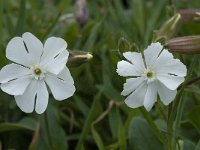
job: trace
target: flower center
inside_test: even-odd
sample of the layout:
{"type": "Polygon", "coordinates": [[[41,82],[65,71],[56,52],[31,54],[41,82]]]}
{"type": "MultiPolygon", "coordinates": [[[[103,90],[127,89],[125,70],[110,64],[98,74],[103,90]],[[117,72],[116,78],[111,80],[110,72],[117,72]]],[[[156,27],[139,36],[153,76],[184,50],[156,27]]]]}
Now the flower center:
{"type": "Polygon", "coordinates": [[[156,73],[154,71],[150,70],[146,70],[146,72],[144,72],[144,75],[147,81],[147,83],[153,82],[156,78],[156,73]]]}
{"type": "Polygon", "coordinates": [[[147,78],[152,78],[154,74],[152,71],[150,71],[146,73],[147,78]]]}
{"type": "Polygon", "coordinates": [[[39,76],[42,72],[39,68],[38,68],[34,69],[34,71],[35,75],[39,76]]]}
{"type": "Polygon", "coordinates": [[[46,71],[42,68],[39,66],[33,66],[35,67],[31,67],[31,68],[33,72],[33,76],[34,74],[35,79],[40,80],[44,78],[45,78],[46,71]]]}

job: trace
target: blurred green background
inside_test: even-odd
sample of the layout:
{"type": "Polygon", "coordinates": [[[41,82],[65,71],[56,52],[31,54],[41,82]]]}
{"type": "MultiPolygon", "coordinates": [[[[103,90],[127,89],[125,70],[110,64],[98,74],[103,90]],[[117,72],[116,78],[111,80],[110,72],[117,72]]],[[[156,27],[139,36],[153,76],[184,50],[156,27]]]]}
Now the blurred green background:
{"type": "MultiPolygon", "coordinates": [[[[89,0],[84,4],[84,0],[0,0],[0,68],[9,63],[5,56],[5,51],[8,41],[15,36],[20,36],[27,31],[32,33],[44,42],[49,36],[58,36],[63,38],[68,42],[68,49],[86,51],[92,53],[94,57],[91,61],[76,68],[69,68],[75,81],[76,91],[74,96],[61,102],[55,101],[51,95],[47,111],[49,122],[49,132],[47,132],[43,115],[39,115],[35,113],[27,114],[20,111],[15,102],[14,97],[0,91],[0,149],[33,150],[49,150],[53,149],[58,150],[82,150],[105,150],[162,150],[165,148],[156,137],[146,121],[143,119],[140,109],[132,109],[127,107],[123,102],[125,98],[120,95],[125,79],[117,75],[116,70],[117,63],[120,59],[118,49],[118,41],[122,36],[132,43],[137,44],[139,48],[145,48],[151,42],[154,30],[159,29],[164,22],[170,17],[170,1],[162,0],[89,0]],[[52,140],[48,139],[49,134],[52,140]]],[[[192,150],[200,147],[198,143],[200,130],[200,111],[199,86],[197,84],[187,89],[185,96],[186,100],[186,105],[179,135],[182,150],[192,150]]],[[[176,36],[200,34],[200,23],[183,23],[179,28],[176,36]]],[[[200,8],[200,4],[199,0],[173,0],[173,5],[175,10],[190,8],[200,8]]],[[[164,134],[166,131],[166,121],[157,108],[153,108],[149,113],[164,134]]],[[[182,56],[178,55],[186,65],[190,65],[190,60],[193,56],[182,56]]],[[[198,68],[194,74],[198,76],[198,68]]],[[[166,106],[162,108],[166,111],[166,106]]]]}

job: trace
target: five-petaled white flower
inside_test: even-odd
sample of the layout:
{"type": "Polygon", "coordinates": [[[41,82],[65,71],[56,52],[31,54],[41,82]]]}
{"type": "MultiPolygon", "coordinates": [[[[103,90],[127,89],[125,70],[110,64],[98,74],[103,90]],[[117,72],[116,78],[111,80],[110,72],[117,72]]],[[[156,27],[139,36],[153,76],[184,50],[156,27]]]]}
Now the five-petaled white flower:
{"type": "Polygon", "coordinates": [[[73,95],[75,91],[74,82],[68,69],[66,65],[68,59],[69,53],[66,49],[68,44],[61,38],[55,37],[51,37],[47,39],[44,45],[35,36],[30,33],[26,32],[20,37],[14,37],[8,44],[6,50],[6,57],[15,63],[7,65],[1,69],[0,73],[0,77],[1,89],[5,92],[11,95],[14,95],[17,104],[20,109],[28,114],[34,110],[39,114],[43,113],[47,108],[49,96],[47,86],[47,84],[50,90],[51,90],[52,94],[56,100],[63,100],[73,95]]]}
{"type": "Polygon", "coordinates": [[[120,76],[129,77],[133,77],[126,80],[126,83],[124,84],[124,88],[121,94],[124,96],[129,95],[125,100],[125,102],[128,106],[132,108],[136,108],[143,105],[149,112],[157,99],[157,94],[159,95],[160,99],[164,104],[164,105],[168,105],[175,97],[177,92],[177,88],[184,80],[184,76],[186,76],[187,71],[186,66],[177,59],[174,59],[172,54],[165,49],[163,47],[160,43],[152,43],[148,48],[144,50],[144,59],[142,53],[132,52],[126,52],[122,54],[128,61],[121,60],[123,61],[118,62],[117,68],[117,72],[120,76]]]}

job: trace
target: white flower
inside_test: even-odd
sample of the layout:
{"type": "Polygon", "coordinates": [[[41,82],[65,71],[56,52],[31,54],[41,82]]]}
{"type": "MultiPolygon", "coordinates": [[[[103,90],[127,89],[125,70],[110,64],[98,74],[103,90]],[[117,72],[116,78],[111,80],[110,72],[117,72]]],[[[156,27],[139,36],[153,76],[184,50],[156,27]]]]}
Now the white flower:
{"type": "Polygon", "coordinates": [[[147,111],[150,111],[157,99],[157,94],[159,95],[160,99],[164,104],[164,105],[168,105],[175,97],[177,92],[177,88],[184,80],[184,76],[186,76],[187,71],[186,66],[177,59],[174,59],[172,54],[165,49],[163,47],[160,43],[152,43],[148,48],[144,50],[144,60],[141,53],[133,52],[126,52],[122,54],[128,61],[121,60],[123,61],[118,62],[117,68],[117,72],[120,76],[129,77],[133,77],[128,79],[124,85],[124,89],[121,94],[124,96],[129,95],[125,100],[125,102],[129,107],[134,108],[141,107],[143,104],[147,111]]]}
{"type": "Polygon", "coordinates": [[[66,65],[68,59],[69,53],[66,49],[68,44],[62,38],[52,37],[47,39],[44,45],[32,34],[27,32],[22,35],[22,37],[15,37],[11,39],[7,46],[6,51],[6,57],[15,63],[7,65],[1,69],[0,73],[0,77],[1,89],[5,92],[11,95],[14,95],[17,104],[19,108],[23,111],[27,113],[33,112],[34,109],[39,114],[43,113],[47,108],[49,95],[48,93],[47,86],[48,86],[56,100],[63,100],[73,95],[75,91],[74,82],[68,69],[66,65]]]}

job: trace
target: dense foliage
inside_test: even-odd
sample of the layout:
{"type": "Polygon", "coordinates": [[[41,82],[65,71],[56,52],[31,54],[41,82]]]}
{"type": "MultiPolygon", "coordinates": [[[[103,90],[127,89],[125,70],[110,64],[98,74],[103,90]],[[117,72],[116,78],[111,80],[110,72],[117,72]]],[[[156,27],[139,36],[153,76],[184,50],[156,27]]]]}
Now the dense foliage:
{"type": "MultiPolygon", "coordinates": [[[[63,38],[68,42],[68,49],[86,51],[93,54],[92,60],[78,67],[69,67],[75,82],[76,91],[74,96],[69,99],[60,102],[56,101],[50,96],[48,107],[45,114],[39,115],[35,113],[25,114],[17,107],[13,97],[0,91],[0,149],[19,149],[42,150],[52,149],[59,150],[74,149],[78,150],[82,149],[89,150],[100,149],[115,150],[119,149],[144,150],[166,149],[157,135],[155,130],[154,124],[148,124],[153,120],[167,140],[171,138],[173,133],[168,133],[167,125],[169,112],[168,107],[163,105],[158,102],[152,110],[148,113],[143,108],[133,109],[129,108],[123,103],[124,97],[120,95],[125,79],[117,75],[116,70],[117,63],[120,59],[118,44],[118,40],[123,37],[129,41],[131,46],[130,50],[136,50],[136,45],[140,49],[146,48],[151,41],[155,30],[160,29],[164,22],[172,16],[173,10],[177,11],[181,9],[200,7],[200,0],[174,0],[172,5],[166,0],[87,0],[87,7],[89,14],[89,18],[83,14],[79,19],[76,20],[78,8],[73,0],[0,0],[0,68],[9,63],[5,56],[5,51],[8,41],[15,36],[20,36],[26,31],[31,32],[44,42],[47,37],[52,36],[58,36],[63,38]]],[[[200,149],[200,121],[199,117],[200,111],[200,87],[198,81],[196,83],[186,87],[184,91],[183,98],[185,100],[181,123],[177,133],[177,140],[181,150],[187,150],[200,149]]],[[[200,34],[199,22],[189,23],[181,23],[175,36],[196,35],[200,34]]],[[[189,68],[194,55],[175,54],[189,68]]],[[[190,78],[197,77],[200,75],[198,60],[190,78]]],[[[174,116],[176,116],[176,110],[174,110],[174,116]]]]}

